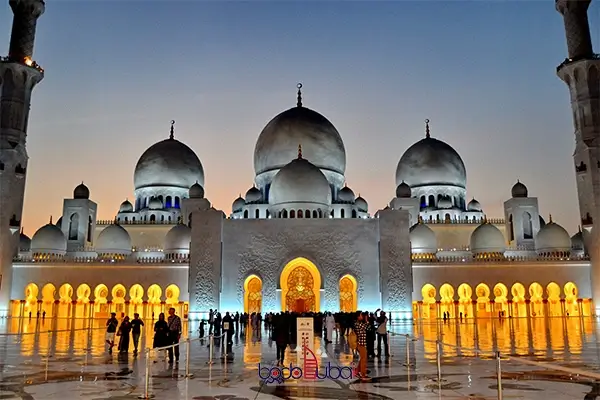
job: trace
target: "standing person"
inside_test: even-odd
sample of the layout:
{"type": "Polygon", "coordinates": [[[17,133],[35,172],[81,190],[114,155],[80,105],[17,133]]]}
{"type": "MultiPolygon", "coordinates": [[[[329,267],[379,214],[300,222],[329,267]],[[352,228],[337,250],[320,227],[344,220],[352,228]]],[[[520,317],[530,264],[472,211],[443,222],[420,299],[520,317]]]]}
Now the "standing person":
{"type": "Polygon", "coordinates": [[[134,313],[134,317],[132,321],[131,320],[132,330],[132,335],[134,347],[134,355],[136,355],[138,351],[139,337],[140,339],[141,331],[141,326],[144,326],[144,322],[139,318],[139,314],[138,313],[134,313]]]}
{"type": "Polygon", "coordinates": [[[378,325],[376,330],[377,338],[377,357],[381,358],[382,353],[381,348],[381,342],[383,342],[385,349],[385,358],[389,358],[388,338],[387,325],[388,319],[385,312],[381,311],[379,318],[377,320],[378,325]]]}
{"type": "Polygon", "coordinates": [[[335,320],[331,313],[329,311],[325,319],[326,339],[327,344],[328,343],[332,343],[332,339],[333,331],[335,328],[335,320]]]}
{"type": "Polygon", "coordinates": [[[127,353],[128,351],[130,340],[130,334],[132,329],[132,325],[128,316],[125,316],[118,330],[117,334],[120,338],[118,348],[119,353],[127,353]]]}
{"type": "Polygon", "coordinates": [[[171,307],[168,312],[169,312],[169,316],[167,321],[168,327],[168,345],[177,344],[177,346],[171,347],[168,348],[168,353],[169,363],[172,364],[173,362],[173,349],[175,353],[175,362],[179,362],[180,349],[178,344],[180,339],[182,328],[181,320],[179,316],[175,315],[175,308],[171,307]]]}
{"type": "Polygon", "coordinates": [[[214,314],[213,309],[210,309],[209,312],[209,316],[208,320],[209,326],[209,335],[211,335],[213,331],[214,318],[214,314]]]}
{"type": "Polygon", "coordinates": [[[367,323],[368,316],[368,312],[363,312],[358,315],[358,318],[354,326],[354,330],[357,336],[357,347],[359,355],[359,378],[362,380],[367,380],[371,379],[367,375],[367,337],[368,321],[367,323]]]}
{"type": "Polygon", "coordinates": [[[276,342],[277,354],[277,365],[281,367],[284,363],[284,359],[285,353],[286,348],[289,343],[289,330],[288,321],[285,315],[283,314],[278,316],[274,319],[273,334],[276,342]]]}
{"type": "Polygon", "coordinates": [[[239,312],[236,312],[234,318],[235,328],[235,332],[236,338],[239,333],[239,323],[240,317],[239,312]]]}
{"type": "Polygon", "coordinates": [[[169,344],[168,341],[168,335],[169,329],[164,313],[160,313],[158,319],[154,325],[154,332],[155,332],[153,340],[153,348],[163,347],[169,344]]]}
{"type": "Polygon", "coordinates": [[[228,311],[226,313],[222,320],[223,333],[226,335],[227,345],[229,345],[233,344],[233,339],[232,341],[233,333],[233,319],[230,315],[228,311]]]}
{"type": "Polygon", "coordinates": [[[199,336],[202,340],[204,338],[205,334],[205,324],[206,322],[203,318],[200,322],[199,327],[199,336]]]}
{"type": "Polygon", "coordinates": [[[111,313],[111,317],[107,320],[106,325],[106,332],[105,339],[108,349],[109,353],[112,353],[112,349],[114,346],[114,340],[117,329],[118,324],[118,320],[116,318],[116,313],[111,313]]]}

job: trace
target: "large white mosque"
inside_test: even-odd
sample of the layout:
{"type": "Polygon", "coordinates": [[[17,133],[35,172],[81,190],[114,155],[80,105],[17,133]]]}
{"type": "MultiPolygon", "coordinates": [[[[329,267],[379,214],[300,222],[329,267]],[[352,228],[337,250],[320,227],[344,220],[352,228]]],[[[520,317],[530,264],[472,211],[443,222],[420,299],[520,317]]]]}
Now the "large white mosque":
{"type": "Polygon", "coordinates": [[[346,153],[341,134],[325,116],[303,105],[301,88],[298,84],[297,104],[269,121],[258,136],[254,152],[255,182],[244,194],[233,201],[230,214],[213,208],[204,189],[205,171],[197,154],[182,141],[186,132],[175,132],[173,120],[168,137],[148,148],[139,159],[134,172],[135,199],[115,207],[115,220],[99,221],[92,191],[82,183],[75,187],[72,198],[64,199],[62,216],[38,229],[31,239],[20,231],[26,164],[25,139],[31,90],[43,77],[43,70],[32,60],[35,23],[44,10],[42,0],[10,0],[15,16],[10,55],[0,62],[2,92],[0,116],[1,250],[0,308],[14,316],[45,311],[47,316],[102,317],[112,311],[148,317],[174,305],[182,316],[195,319],[212,308],[227,311],[265,312],[278,311],[347,311],[383,308],[395,318],[436,318],[445,313],[466,318],[485,318],[503,313],[514,317],[594,314],[590,262],[584,242],[590,223],[572,236],[554,220],[542,218],[537,201],[518,180],[507,194],[502,218],[488,218],[480,202],[467,198],[467,168],[454,147],[435,137],[444,129],[432,130],[427,120],[422,138],[399,157],[391,199],[387,207],[370,212],[367,201],[346,185],[346,153]]]}

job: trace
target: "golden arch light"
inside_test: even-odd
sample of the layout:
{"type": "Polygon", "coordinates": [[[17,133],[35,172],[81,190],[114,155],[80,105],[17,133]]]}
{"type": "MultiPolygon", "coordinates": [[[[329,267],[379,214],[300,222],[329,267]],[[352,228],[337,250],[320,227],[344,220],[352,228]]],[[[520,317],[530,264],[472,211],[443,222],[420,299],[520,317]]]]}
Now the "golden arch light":
{"type": "Polygon", "coordinates": [[[262,280],[256,275],[249,275],[244,282],[244,312],[248,313],[248,314],[261,312],[262,306],[262,280]]]}
{"type": "Polygon", "coordinates": [[[308,310],[316,312],[320,312],[320,298],[321,276],[315,264],[309,260],[303,257],[298,257],[290,262],[283,268],[280,278],[282,310],[294,310],[298,307],[302,307],[305,311],[308,310]]]}
{"type": "Polygon", "coordinates": [[[340,311],[345,312],[352,312],[358,310],[358,298],[357,294],[358,290],[358,284],[356,279],[351,275],[347,274],[342,277],[339,282],[340,304],[340,311]]]}

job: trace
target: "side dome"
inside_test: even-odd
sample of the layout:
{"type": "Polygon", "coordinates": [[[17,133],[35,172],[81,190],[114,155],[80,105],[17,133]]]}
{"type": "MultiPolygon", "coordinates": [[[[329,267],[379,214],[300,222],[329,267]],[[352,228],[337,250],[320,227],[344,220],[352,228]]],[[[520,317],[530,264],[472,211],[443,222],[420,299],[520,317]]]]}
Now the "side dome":
{"type": "Polygon", "coordinates": [[[200,198],[204,198],[205,193],[204,188],[200,185],[198,181],[192,185],[189,189],[189,197],[198,199],[200,198]]]}
{"type": "Polygon", "coordinates": [[[567,231],[561,226],[555,223],[550,218],[550,222],[540,229],[534,240],[536,252],[540,255],[548,256],[563,255],[566,253],[570,253],[571,249],[571,238],[567,231]]]}
{"type": "Polygon", "coordinates": [[[173,129],[170,138],[156,143],[147,149],[139,159],[135,168],[134,177],[135,190],[148,187],[176,187],[188,190],[194,183],[199,182],[200,185],[204,186],[204,172],[203,167],[197,155],[188,146],[173,138],[173,129]]]}
{"type": "Polygon", "coordinates": [[[130,235],[121,225],[113,224],[106,227],[105,229],[101,231],[96,241],[96,250],[99,255],[107,254],[130,255],[132,247],[130,235]]]}
{"type": "Polygon", "coordinates": [[[127,200],[126,200],[122,203],[121,204],[119,210],[119,212],[133,212],[134,210],[132,203],[127,200]]]}
{"type": "Polygon", "coordinates": [[[21,231],[19,238],[19,251],[22,252],[29,252],[31,249],[31,244],[32,240],[25,234],[21,231]]]}
{"type": "Polygon", "coordinates": [[[74,199],[89,199],[90,195],[90,192],[88,187],[82,182],[81,184],[80,184],[74,189],[73,196],[74,199]]]}
{"type": "Polygon", "coordinates": [[[235,199],[232,205],[232,212],[237,212],[242,211],[243,208],[246,204],[245,200],[240,196],[236,199],[235,199]]]}
{"type": "Polygon", "coordinates": [[[428,121],[427,119],[426,132],[426,137],[409,147],[402,156],[398,163],[396,171],[396,184],[399,185],[404,181],[413,189],[419,187],[437,185],[453,186],[466,189],[466,169],[463,161],[459,154],[448,144],[440,140],[430,137],[428,121]]]}
{"type": "Polygon", "coordinates": [[[581,251],[585,252],[585,243],[583,235],[583,233],[580,229],[578,232],[571,237],[571,249],[582,252],[581,251]]]}
{"type": "Polygon", "coordinates": [[[412,196],[412,192],[410,187],[403,179],[402,182],[397,186],[396,191],[396,197],[399,198],[409,198],[412,196]]]}
{"type": "Polygon", "coordinates": [[[353,191],[345,185],[343,188],[339,190],[337,198],[339,202],[344,203],[354,203],[355,201],[355,195],[353,191]]]}
{"type": "Polygon", "coordinates": [[[50,223],[40,228],[33,236],[31,240],[31,251],[35,254],[37,253],[46,254],[65,255],[67,248],[67,241],[61,229],[57,226],[50,223]]]}
{"type": "Polygon", "coordinates": [[[355,200],[355,205],[358,210],[362,212],[368,212],[368,204],[366,200],[362,197],[359,195],[355,200]]]}
{"type": "Polygon", "coordinates": [[[262,193],[259,189],[254,186],[253,185],[246,193],[245,199],[246,203],[255,203],[262,202],[262,193]]]}
{"type": "Polygon", "coordinates": [[[280,170],[275,176],[272,182],[269,198],[269,204],[282,206],[300,203],[307,204],[320,205],[328,209],[331,203],[331,191],[329,183],[324,175],[319,168],[310,162],[303,158],[300,149],[298,158],[289,163],[280,170]]]}
{"type": "Polygon", "coordinates": [[[475,256],[484,253],[494,255],[503,255],[506,249],[506,245],[504,236],[500,230],[495,226],[486,222],[478,226],[472,233],[470,239],[470,250],[475,256]]]}
{"type": "Polygon", "coordinates": [[[526,186],[518,180],[517,181],[513,186],[511,190],[511,194],[513,198],[524,198],[528,197],[528,190],[526,186]]]}
{"type": "Polygon", "coordinates": [[[164,244],[164,249],[165,253],[182,252],[189,251],[190,247],[191,237],[191,229],[187,225],[180,224],[176,225],[168,231],[165,237],[164,244]]]}
{"type": "Polygon", "coordinates": [[[257,184],[261,186],[270,182],[278,170],[282,168],[295,158],[295,146],[301,144],[305,153],[313,164],[322,171],[333,184],[341,186],[343,182],[346,165],[346,152],[341,136],[332,123],[322,115],[299,104],[298,106],[287,110],[274,117],[265,127],[260,134],[255,146],[254,157],[254,167],[257,178],[257,184]]]}
{"type": "Polygon", "coordinates": [[[482,210],[481,204],[474,198],[468,203],[467,207],[467,211],[477,212],[481,212],[482,210]]]}
{"type": "Polygon", "coordinates": [[[421,254],[437,254],[437,238],[433,230],[426,225],[422,223],[417,223],[411,227],[409,235],[412,253],[421,254]]]}

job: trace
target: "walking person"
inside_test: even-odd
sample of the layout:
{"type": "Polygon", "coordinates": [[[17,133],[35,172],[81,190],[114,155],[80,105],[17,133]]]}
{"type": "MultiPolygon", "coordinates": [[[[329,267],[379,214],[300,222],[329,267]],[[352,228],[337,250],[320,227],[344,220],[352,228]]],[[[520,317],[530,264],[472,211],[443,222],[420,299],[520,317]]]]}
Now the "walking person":
{"type": "Polygon", "coordinates": [[[329,311],[325,319],[326,339],[327,344],[328,343],[332,343],[332,339],[333,331],[335,328],[335,320],[331,313],[329,311]]]}
{"type": "Polygon", "coordinates": [[[387,327],[388,319],[385,312],[381,311],[379,318],[377,320],[378,325],[376,330],[377,340],[377,357],[381,359],[382,353],[381,347],[382,341],[385,349],[385,358],[389,358],[388,337],[387,327]]]}
{"type": "Polygon", "coordinates": [[[210,309],[209,312],[209,316],[208,320],[209,326],[209,335],[212,335],[213,331],[214,319],[214,314],[213,309],[210,309]]]}
{"type": "Polygon", "coordinates": [[[285,351],[289,342],[289,329],[288,320],[284,313],[274,318],[273,335],[275,339],[277,352],[277,366],[283,366],[284,362],[285,351]]]}
{"type": "Polygon", "coordinates": [[[114,346],[114,342],[116,331],[117,331],[118,321],[116,318],[116,313],[111,313],[111,317],[107,320],[106,325],[106,332],[105,339],[107,346],[109,354],[112,353],[112,349],[114,346]]]}
{"type": "Polygon", "coordinates": [[[169,345],[176,344],[176,346],[168,348],[168,354],[169,364],[173,364],[173,351],[175,356],[175,362],[178,363],[179,361],[180,350],[178,345],[181,335],[182,327],[181,320],[179,316],[175,315],[175,308],[171,307],[168,312],[169,312],[169,316],[167,321],[168,327],[168,335],[167,337],[169,345]]]}
{"type": "Polygon", "coordinates": [[[234,329],[233,324],[233,319],[227,311],[224,317],[223,316],[222,322],[223,332],[226,336],[227,345],[232,345],[233,343],[233,339],[232,341],[234,329]]]}
{"type": "Polygon", "coordinates": [[[367,320],[369,316],[367,312],[363,312],[358,315],[358,318],[354,326],[354,330],[357,336],[357,347],[359,355],[359,378],[364,381],[367,381],[371,379],[367,376],[367,336],[368,324],[367,320]]]}
{"type": "Polygon", "coordinates": [[[168,335],[169,329],[164,313],[160,313],[158,319],[154,325],[154,329],[153,348],[163,347],[169,344],[168,341],[168,335]]]}
{"type": "Polygon", "coordinates": [[[127,353],[128,351],[130,340],[130,334],[132,329],[132,325],[128,316],[125,316],[118,330],[117,336],[120,336],[118,347],[118,351],[121,353],[127,353]]]}
{"type": "Polygon", "coordinates": [[[132,335],[134,347],[134,354],[135,356],[138,352],[138,348],[139,340],[141,333],[141,327],[144,326],[144,322],[139,318],[139,314],[138,313],[134,313],[134,317],[132,321],[131,320],[132,330],[132,335]]]}

